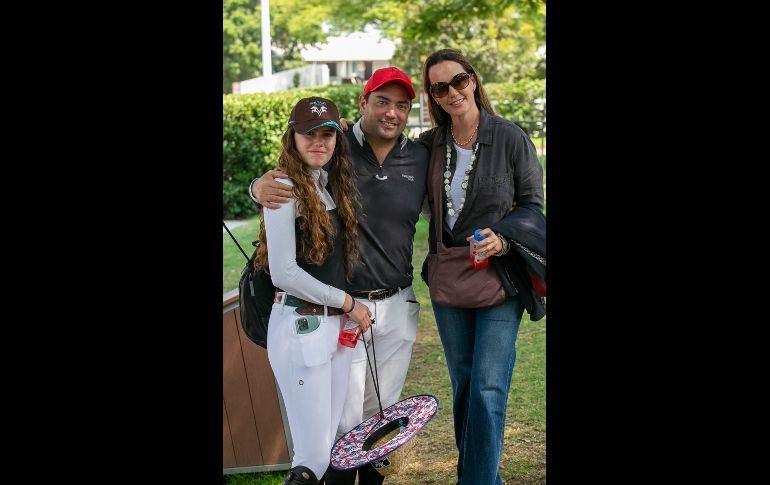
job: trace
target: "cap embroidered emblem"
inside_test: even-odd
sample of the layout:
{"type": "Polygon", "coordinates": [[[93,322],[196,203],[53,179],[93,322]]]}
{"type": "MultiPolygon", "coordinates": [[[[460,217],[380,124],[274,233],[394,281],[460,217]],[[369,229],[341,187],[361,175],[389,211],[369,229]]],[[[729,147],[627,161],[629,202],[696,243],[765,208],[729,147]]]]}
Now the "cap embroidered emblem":
{"type": "Polygon", "coordinates": [[[311,112],[316,113],[317,116],[320,117],[322,113],[326,112],[327,110],[326,105],[325,107],[325,102],[321,101],[314,101],[309,103],[311,106],[311,112]]]}

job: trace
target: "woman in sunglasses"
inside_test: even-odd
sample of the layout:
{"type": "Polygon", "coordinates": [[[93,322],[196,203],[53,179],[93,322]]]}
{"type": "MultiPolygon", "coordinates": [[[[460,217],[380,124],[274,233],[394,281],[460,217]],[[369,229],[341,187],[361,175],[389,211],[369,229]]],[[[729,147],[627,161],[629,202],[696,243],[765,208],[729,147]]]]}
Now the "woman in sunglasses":
{"type": "Polygon", "coordinates": [[[444,49],[430,54],[423,65],[424,90],[429,94],[429,111],[434,128],[420,135],[420,141],[432,150],[428,180],[428,197],[431,209],[428,255],[421,274],[430,287],[432,304],[452,383],[455,438],[459,453],[457,468],[458,485],[489,485],[503,483],[498,471],[502,449],[507,402],[515,358],[515,343],[524,308],[534,321],[544,317],[545,235],[543,172],[532,141],[517,125],[496,115],[474,68],[458,50],[444,49]],[[477,243],[477,261],[487,260],[487,269],[473,269],[469,259],[469,244],[476,229],[482,241],[477,243]],[[484,284],[468,287],[468,271],[486,271],[484,284]],[[445,259],[450,254],[464,253],[464,259],[445,259]],[[439,231],[442,245],[438,248],[439,231]]]}

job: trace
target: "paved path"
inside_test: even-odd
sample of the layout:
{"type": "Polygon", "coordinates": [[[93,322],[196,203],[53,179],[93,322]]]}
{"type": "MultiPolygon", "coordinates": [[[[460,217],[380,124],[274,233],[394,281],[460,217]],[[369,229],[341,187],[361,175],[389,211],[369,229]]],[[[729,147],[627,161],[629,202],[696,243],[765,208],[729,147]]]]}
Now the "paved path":
{"type": "MultiPolygon", "coordinates": [[[[225,222],[228,228],[232,231],[232,229],[239,226],[247,223],[249,221],[239,220],[226,220],[223,222],[225,222]]],[[[225,233],[225,229],[223,225],[223,233],[225,233]]]]}

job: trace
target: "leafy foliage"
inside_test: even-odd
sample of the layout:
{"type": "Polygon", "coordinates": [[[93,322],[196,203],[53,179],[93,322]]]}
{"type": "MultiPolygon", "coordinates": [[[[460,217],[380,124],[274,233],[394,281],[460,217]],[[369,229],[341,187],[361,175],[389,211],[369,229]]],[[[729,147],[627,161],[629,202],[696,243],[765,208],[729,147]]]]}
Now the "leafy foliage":
{"type": "MultiPolygon", "coordinates": [[[[329,1],[319,0],[270,0],[271,49],[272,69],[275,72],[305,65],[299,54],[302,45],[326,41],[327,36],[318,25],[325,19],[332,18],[334,5],[338,0],[329,1]]],[[[259,0],[223,0],[223,93],[230,93],[233,82],[260,76],[262,72],[261,21],[261,9],[259,0]]]]}
{"type": "MultiPolygon", "coordinates": [[[[497,114],[505,119],[514,120],[540,121],[546,119],[545,104],[545,79],[525,79],[513,83],[497,83],[485,84],[484,86],[497,114]]],[[[525,129],[531,137],[541,136],[541,125],[520,123],[521,127],[525,129]]]]}
{"type": "MultiPolygon", "coordinates": [[[[413,0],[406,4],[399,0],[270,0],[272,60],[274,72],[304,65],[299,53],[303,46],[326,41],[328,35],[360,30],[372,25],[398,44],[392,64],[398,66],[414,79],[421,78],[421,65],[430,53],[441,48],[455,48],[461,50],[476,68],[484,82],[511,82],[526,78],[545,79],[545,2],[538,0],[413,0]]],[[[232,83],[262,74],[260,0],[223,0],[223,92],[230,93],[232,83]]]]}
{"type": "Polygon", "coordinates": [[[259,0],[223,0],[223,92],[231,92],[231,82],[254,77],[261,68],[261,44],[260,15],[258,10],[259,0]]]}
{"type": "Polygon", "coordinates": [[[346,0],[337,10],[334,25],[339,29],[361,29],[368,25],[374,25],[390,38],[399,42],[393,62],[413,78],[421,78],[421,65],[430,53],[442,48],[453,48],[461,50],[476,68],[484,82],[510,82],[525,78],[545,78],[545,52],[539,49],[545,42],[545,3],[537,0],[502,1],[498,0],[411,0],[406,8],[401,0],[346,0]]]}

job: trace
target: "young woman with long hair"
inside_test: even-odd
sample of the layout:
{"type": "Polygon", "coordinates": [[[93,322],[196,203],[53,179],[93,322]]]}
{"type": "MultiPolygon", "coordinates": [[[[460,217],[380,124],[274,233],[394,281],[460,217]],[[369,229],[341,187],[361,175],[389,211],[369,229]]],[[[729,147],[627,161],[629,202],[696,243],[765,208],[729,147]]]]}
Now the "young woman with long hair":
{"type": "Polygon", "coordinates": [[[283,136],[278,166],[289,178],[280,181],[293,187],[294,198],[276,209],[263,208],[263,220],[260,230],[260,244],[254,266],[268,271],[277,290],[269,322],[267,343],[268,357],[283,397],[294,444],[294,457],[284,485],[315,485],[327,468],[346,396],[353,349],[337,344],[343,322],[342,315],[347,314],[365,331],[371,323],[371,314],[366,305],[357,305],[352,297],[343,290],[359,259],[357,216],[360,204],[346,142],[340,138],[339,115],[336,105],[328,99],[313,97],[300,100],[292,110],[288,128],[283,136]]]}

